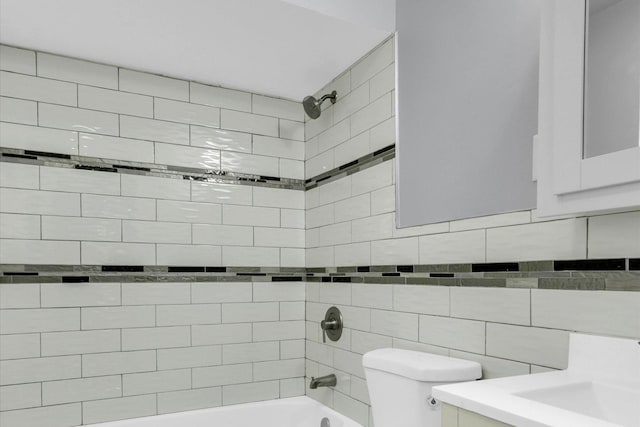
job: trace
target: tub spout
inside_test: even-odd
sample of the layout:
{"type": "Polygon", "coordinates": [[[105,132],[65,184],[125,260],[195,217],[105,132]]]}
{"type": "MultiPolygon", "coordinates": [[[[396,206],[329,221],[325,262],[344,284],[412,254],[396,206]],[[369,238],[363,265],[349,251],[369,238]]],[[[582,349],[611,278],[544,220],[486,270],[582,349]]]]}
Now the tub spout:
{"type": "Polygon", "coordinates": [[[337,381],[336,376],[333,374],[323,376],[318,378],[312,377],[310,384],[310,389],[316,389],[319,387],[331,387],[336,385],[337,381]]]}

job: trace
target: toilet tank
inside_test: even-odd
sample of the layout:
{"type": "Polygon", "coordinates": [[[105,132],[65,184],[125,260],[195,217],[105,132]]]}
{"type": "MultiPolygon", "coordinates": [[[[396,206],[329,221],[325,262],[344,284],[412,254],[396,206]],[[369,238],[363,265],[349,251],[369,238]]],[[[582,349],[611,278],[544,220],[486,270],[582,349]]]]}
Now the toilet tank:
{"type": "Polygon", "coordinates": [[[385,348],[366,353],[363,357],[363,361],[372,408],[375,427],[441,427],[441,404],[431,397],[431,390],[433,386],[444,384],[474,380],[481,377],[481,366],[476,362],[469,361],[431,354],[401,349],[385,348]]]}

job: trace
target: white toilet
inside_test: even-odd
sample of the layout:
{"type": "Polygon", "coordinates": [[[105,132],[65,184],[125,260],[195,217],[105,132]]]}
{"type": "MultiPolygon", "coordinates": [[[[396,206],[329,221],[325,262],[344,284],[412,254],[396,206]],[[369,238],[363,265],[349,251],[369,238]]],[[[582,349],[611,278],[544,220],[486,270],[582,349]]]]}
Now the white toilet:
{"type": "Polygon", "coordinates": [[[366,353],[363,357],[363,361],[372,408],[375,427],[441,427],[441,404],[431,397],[431,388],[437,385],[474,380],[481,377],[481,364],[474,362],[408,350],[385,348],[366,353]]]}

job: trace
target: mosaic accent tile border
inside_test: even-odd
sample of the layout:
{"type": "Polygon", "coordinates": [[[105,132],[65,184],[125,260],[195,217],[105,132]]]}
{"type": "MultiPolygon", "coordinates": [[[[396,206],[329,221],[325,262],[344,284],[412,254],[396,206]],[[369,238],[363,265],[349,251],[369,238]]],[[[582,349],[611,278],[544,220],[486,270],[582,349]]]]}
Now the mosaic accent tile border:
{"type": "Polygon", "coordinates": [[[640,291],[640,259],[620,259],[542,261],[509,263],[410,265],[394,265],[318,268],[238,267],[198,266],[158,266],[18,265],[0,265],[0,283],[66,283],[99,282],[237,282],[248,281],[346,283],[395,284],[451,286],[555,289],[621,291],[640,291]]]}
{"type": "Polygon", "coordinates": [[[53,167],[89,170],[127,174],[131,174],[197,181],[258,186],[305,191],[305,180],[256,175],[218,170],[211,170],[125,161],[109,159],[96,159],[96,158],[27,150],[4,148],[0,148],[0,162],[17,163],[53,167]]]}

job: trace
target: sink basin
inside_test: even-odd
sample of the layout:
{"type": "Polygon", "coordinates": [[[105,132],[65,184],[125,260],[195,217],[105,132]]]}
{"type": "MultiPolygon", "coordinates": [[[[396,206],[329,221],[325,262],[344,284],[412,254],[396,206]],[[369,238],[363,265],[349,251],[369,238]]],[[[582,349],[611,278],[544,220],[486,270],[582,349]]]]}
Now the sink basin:
{"type": "Polygon", "coordinates": [[[637,340],[574,334],[570,334],[568,369],[560,371],[438,386],[433,388],[433,396],[446,403],[519,427],[640,427],[640,344],[637,340]]]}
{"type": "Polygon", "coordinates": [[[548,405],[627,427],[640,427],[640,391],[628,388],[594,382],[581,382],[561,386],[542,388],[517,393],[513,395],[548,405]]]}

